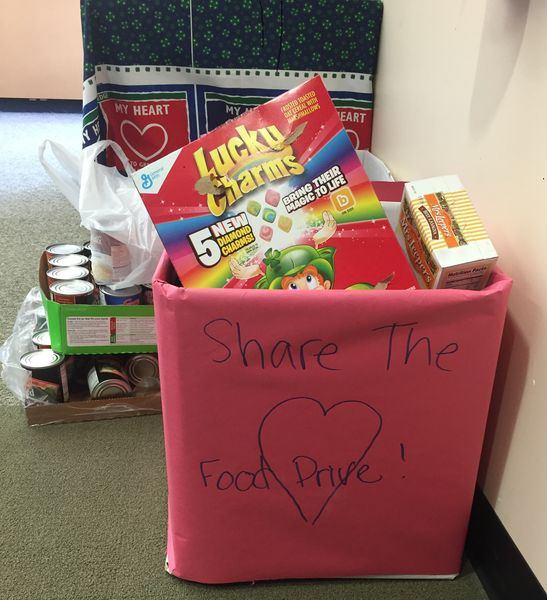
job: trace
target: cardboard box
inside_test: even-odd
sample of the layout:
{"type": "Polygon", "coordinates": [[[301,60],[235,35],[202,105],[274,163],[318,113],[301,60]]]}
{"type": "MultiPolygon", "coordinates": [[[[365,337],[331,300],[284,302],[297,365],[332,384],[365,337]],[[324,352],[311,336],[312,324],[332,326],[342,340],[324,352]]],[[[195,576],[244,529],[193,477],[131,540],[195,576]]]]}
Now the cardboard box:
{"type": "Polygon", "coordinates": [[[417,273],[428,288],[444,288],[480,290],[487,285],[498,257],[497,253],[465,189],[457,176],[446,176],[405,183],[405,192],[400,218],[400,224],[405,240],[408,255],[417,273]]]}
{"type": "Polygon", "coordinates": [[[174,282],[172,265],[165,254],[153,278],[169,491],[167,555],[168,571],[180,578],[207,583],[300,578],[367,577],[453,577],[459,573],[511,283],[511,279],[496,271],[485,290],[354,290],[302,291],[180,288],[174,282]]]}
{"type": "Polygon", "coordinates": [[[110,419],[115,418],[157,414],[161,414],[161,398],[159,392],[145,395],[110,398],[104,398],[93,400],[88,397],[81,396],[86,399],[72,401],[64,403],[45,403],[26,405],[25,410],[27,422],[30,426],[110,419]]]}
{"type": "Polygon", "coordinates": [[[46,277],[47,265],[47,258],[44,252],[40,260],[39,277],[40,287],[51,339],[52,349],[63,354],[140,353],[150,353],[157,352],[153,305],[142,305],[114,306],[92,305],[60,304],[51,300],[46,277]]]}

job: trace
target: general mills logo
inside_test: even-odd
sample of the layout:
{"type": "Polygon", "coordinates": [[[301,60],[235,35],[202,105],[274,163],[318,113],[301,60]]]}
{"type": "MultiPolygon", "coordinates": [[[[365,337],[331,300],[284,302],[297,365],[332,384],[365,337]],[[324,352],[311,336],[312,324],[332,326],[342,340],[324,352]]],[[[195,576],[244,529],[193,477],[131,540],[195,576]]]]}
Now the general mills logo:
{"type": "Polygon", "coordinates": [[[145,189],[149,189],[153,186],[153,181],[152,177],[148,174],[142,174],[141,176],[142,188],[145,189]]]}

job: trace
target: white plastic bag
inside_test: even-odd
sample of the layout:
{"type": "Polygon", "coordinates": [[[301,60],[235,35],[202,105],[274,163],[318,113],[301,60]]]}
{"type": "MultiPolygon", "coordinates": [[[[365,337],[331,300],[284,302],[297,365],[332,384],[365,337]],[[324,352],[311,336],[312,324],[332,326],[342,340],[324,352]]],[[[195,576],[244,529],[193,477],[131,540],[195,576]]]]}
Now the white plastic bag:
{"type": "MultiPolygon", "coordinates": [[[[35,287],[30,290],[20,308],[11,334],[0,347],[0,357],[1,375],[5,384],[18,400],[24,403],[27,401],[27,386],[30,376],[30,372],[20,366],[20,359],[22,355],[35,349],[32,340],[33,333],[39,324],[44,322],[40,312],[44,312],[39,288],[35,287]]],[[[35,398],[34,401],[45,401],[47,397],[42,398],[35,398]]]]}
{"type": "Polygon", "coordinates": [[[46,171],[63,194],[79,212],[82,225],[91,231],[102,233],[126,246],[129,254],[129,268],[117,279],[114,275],[109,281],[99,272],[99,282],[107,283],[117,289],[150,282],[164,247],[134,185],[130,176],[123,176],[115,167],[107,167],[96,162],[97,157],[109,147],[118,156],[128,175],[134,172],[119,145],[111,141],[100,141],[82,150],[80,160],[63,146],[50,140],[45,140],[39,148],[39,158],[46,171]],[[45,154],[48,146],[59,164],[55,166],[45,154]]]}

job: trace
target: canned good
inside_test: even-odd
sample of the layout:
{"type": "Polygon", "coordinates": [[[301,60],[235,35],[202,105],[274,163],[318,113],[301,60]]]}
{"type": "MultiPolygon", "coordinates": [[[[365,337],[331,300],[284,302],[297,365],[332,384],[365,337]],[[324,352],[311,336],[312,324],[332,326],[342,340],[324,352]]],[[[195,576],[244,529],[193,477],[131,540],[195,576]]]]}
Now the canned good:
{"type": "Polygon", "coordinates": [[[92,228],[90,245],[92,254],[91,258],[92,264],[92,273],[97,283],[105,284],[122,281],[128,276],[131,270],[131,261],[128,247],[123,243],[103,232],[93,229],[92,228]]]}
{"type": "Polygon", "coordinates": [[[73,254],[79,254],[83,251],[83,247],[79,245],[68,243],[61,243],[59,244],[53,244],[46,247],[46,251],[47,259],[50,260],[54,256],[73,254]]]}
{"type": "Polygon", "coordinates": [[[64,355],[53,351],[50,349],[39,349],[21,355],[20,365],[32,374],[27,385],[27,399],[40,402],[67,402],[69,399],[68,379],[64,355]]]}
{"type": "Polygon", "coordinates": [[[32,337],[32,341],[35,346],[39,349],[47,349],[51,348],[51,340],[49,332],[47,329],[43,329],[34,333],[32,337]]]}
{"type": "Polygon", "coordinates": [[[66,255],[57,255],[48,260],[48,262],[51,268],[62,267],[75,267],[73,266],[84,267],[89,269],[89,258],[82,254],[70,254],[66,255]]]}
{"type": "Polygon", "coordinates": [[[83,250],[81,254],[89,259],[91,256],[91,245],[90,241],[88,241],[82,244],[83,250]]]}
{"type": "Polygon", "coordinates": [[[131,386],[127,376],[122,367],[116,362],[101,361],[96,363],[89,369],[87,377],[89,390],[91,397],[95,399],[100,398],[126,395],[131,392],[131,386]]]}
{"type": "Polygon", "coordinates": [[[158,380],[159,376],[158,358],[153,354],[136,354],[130,356],[126,364],[126,368],[129,380],[136,386],[146,380],[158,380]]]}
{"type": "Polygon", "coordinates": [[[149,283],[147,284],[143,284],[142,287],[142,303],[148,305],[152,305],[153,303],[153,296],[152,285],[153,284],[149,283]]]}
{"type": "Polygon", "coordinates": [[[141,296],[141,286],[133,286],[115,290],[108,286],[104,285],[99,287],[100,299],[100,304],[107,305],[136,305],[140,304],[141,296]]]}
{"type": "Polygon", "coordinates": [[[93,304],[95,297],[94,293],[95,287],[91,282],[83,280],[73,280],[69,281],[59,281],[55,282],[49,286],[52,300],[61,304],[93,304]]]}
{"type": "Polygon", "coordinates": [[[74,266],[70,267],[56,267],[48,270],[46,273],[47,280],[49,285],[53,284],[56,281],[86,280],[89,278],[89,269],[79,266],[74,266]]]}

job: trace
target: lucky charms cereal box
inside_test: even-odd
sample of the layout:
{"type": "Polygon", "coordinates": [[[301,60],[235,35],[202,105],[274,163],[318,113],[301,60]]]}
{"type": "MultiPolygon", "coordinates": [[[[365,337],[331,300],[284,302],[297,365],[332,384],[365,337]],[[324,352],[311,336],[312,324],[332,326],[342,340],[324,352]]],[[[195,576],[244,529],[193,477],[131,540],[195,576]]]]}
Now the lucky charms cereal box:
{"type": "Polygon", "coordinates": [[[223,287],[277,289],[405,289],[416,285],[416,281],[325,87],[320,77],[314,77],[297,87],[219,127],[208,134],[136,172],[133,177],[143,200],[182,284],[187,287],[223,287]]]}

